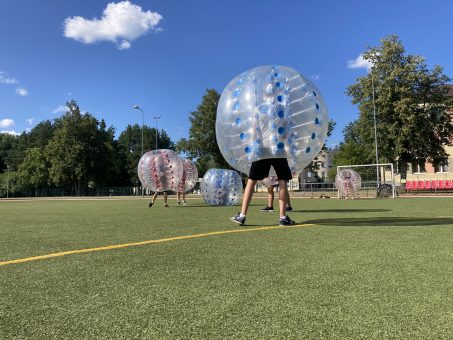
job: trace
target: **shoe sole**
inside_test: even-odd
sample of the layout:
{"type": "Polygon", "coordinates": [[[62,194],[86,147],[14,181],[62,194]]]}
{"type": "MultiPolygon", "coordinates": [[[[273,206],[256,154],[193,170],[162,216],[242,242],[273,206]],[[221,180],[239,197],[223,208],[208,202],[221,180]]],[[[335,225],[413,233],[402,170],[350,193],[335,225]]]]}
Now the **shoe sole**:
{"type": "Polygon", "coordinates": [[[283,222],[283,224],[280,220],[279,222],[279,225],[282,226],[292,226],[296,225],[296,222],[293,220],[292,219],[290,223],[283,222]]]}
{"type": "Polygon", "coordinates": [[[274,212],[274,210],[259,210],[262,212],[274,212]]]}
{"type": "Polygon", "coordinates": [[[235,218],[231,218],[229,219],[235,223],[240,224],[238,225],[242,225],[246,222],[245,221],[241,222],[234,219],[235,218]]]}

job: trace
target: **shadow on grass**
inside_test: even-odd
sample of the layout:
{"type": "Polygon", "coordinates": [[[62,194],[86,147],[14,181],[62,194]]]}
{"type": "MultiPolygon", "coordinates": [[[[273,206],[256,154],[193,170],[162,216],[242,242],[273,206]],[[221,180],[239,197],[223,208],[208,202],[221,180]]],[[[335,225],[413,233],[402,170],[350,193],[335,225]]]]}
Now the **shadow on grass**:
{"type": "Polygon", "coordinates": [[[379,212],[388,212],[392,210],[386,209],[320,209],[318,210],[293,210],[293,212],[310,213],[314,212],[315,213],[332,213],[330,212],[339,213],[358,213],[379,212]]]}
{"type": "MultiPolygon", "coordinates": [[[[240,210],[241,209],[241,205],[232,205],[234,206],[229,205],[221,206],[223,205],[218,205],[198,204],[189,204],[185,206],[177,206],[177,205],[174,207],[193,208],[217,208],[232,207],[236,207],[240,210]]],[[[261,207],[263,205],[254,204],[250,204],[250,206],[259,206],[261,207]]]]}
{"type": "Polygon", "coordinates": [[[346,218],[324,219],[309,220],[304,222],[324,226],[371,226],[410,226],[449,225],[453,225],[453,218],[425,218],[403,217],[371,217],[369,218],[346,218]]]}

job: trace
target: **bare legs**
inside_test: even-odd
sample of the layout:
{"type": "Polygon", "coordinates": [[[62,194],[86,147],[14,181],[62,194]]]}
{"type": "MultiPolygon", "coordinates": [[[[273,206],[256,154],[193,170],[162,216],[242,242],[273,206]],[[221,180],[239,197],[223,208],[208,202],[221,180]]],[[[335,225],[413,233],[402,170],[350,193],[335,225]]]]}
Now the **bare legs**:
{"type": "Polygon", "coordinates": [[[278,180],[279,184],[279,207],[280,215],[281,217],[286,215],[286,208],[289,203],[289,193],[287,187],[287,181],[285,180],[278,180]]]}
{"type": "Polygon", "coordinates": [[[253,195],[254,188],[256,184],[257,181],[255,180],[248,179],[247,182],[244,192],[244,194],[242,204],[241,213],[242,215],[246,215],[248,210],[249,205],[253,195]]]}
{"type": "Polygon", "coordinates": [[[182,195],[182,200],[184,205],[186,204],[185,197],[185,192],[177,192],[177,197],[178,205],[182,204],[181,203],[181,197],[182,195]]]}
{"type": "MultiPolygon", "coordinates": [[[[156,200],[159,193],[158,192],[154,192],[156,193],[154,194],[150,205],[149,204],[150,208],[155,202],[155,200],[156,200]]],[[[162,192],[164,193],[164,201],[165,207],[168,207],[167,201],[168,197],[168,193],[166,191],[162,192]]]]}
{"type": "MultiPolygon", "coordinates": [[[[268,202],[267,206],[271,208],[273,207],[274,193],[274,188],[275,187],[271,186],[267,188],[268,194],[268,202]]],[[[286,190],[286,207],[291,207],[289,192],[287,188],[287,184],[286,186],[284,186],[286,190]]],[[[280,199],[280,196],[281,190],[280,188],[279,199],[280,199]]],[[[279,184],[281,189],[283,187],[279,184]]]]}
{"type": "MultiPolygon", "coordinates": [[[[289,203],[289,193],[287,187],[287,180],[278,180],[280,189],[279,192],[279,204],[280,216],[286,216],[286,208],[289,203]]],[[[255,180],[248,179],[244,192],[241,211],[241,215],[246,215],[250,204],[251,198],[252,200],[255,185],[257,181],[255,180]]],[[[268,206],[271,207],[273,206],[273,197],[274,195],[272,186],[268,190],[268,206]],[[272,198],[270,201],[271,195],[272,191],[272,198]]]]}
{"type": "Polygon", "coordinates": [[[268,193],[268,202],[267,206],[270,208],[273,208],[274,192],[274,188],[273,186],[269,186],[267,189],[268,193]]]}

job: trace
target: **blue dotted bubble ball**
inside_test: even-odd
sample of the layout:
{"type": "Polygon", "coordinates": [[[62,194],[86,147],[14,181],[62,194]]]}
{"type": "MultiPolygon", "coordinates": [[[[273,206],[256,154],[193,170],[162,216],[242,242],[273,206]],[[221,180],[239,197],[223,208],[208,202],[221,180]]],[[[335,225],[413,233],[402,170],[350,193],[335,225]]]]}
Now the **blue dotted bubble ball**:
{"type": "Polygon", "coordinates": [[[209,169],[203,177],[201,184],[201,191],[204,201],[209,204],[221,206],[234,205],[241,199],[243,186],[239,173],[233,170],[217,169],[209,169]]]}
{"type": "Polygon", "coordinates": [[[231,80],[222,93],[217,109],[216,128],[216,139],[222,154],[227,162],[235,169],[247,174],[253,161],[269,158],[288,158],[294,172],[300,171],[308,165],[320,151],[327,136],[329,119],[327,109],[323,99],[317,88],[313,84],[294,69],[283,66],[260,66],[243,73],[231,80]]]}

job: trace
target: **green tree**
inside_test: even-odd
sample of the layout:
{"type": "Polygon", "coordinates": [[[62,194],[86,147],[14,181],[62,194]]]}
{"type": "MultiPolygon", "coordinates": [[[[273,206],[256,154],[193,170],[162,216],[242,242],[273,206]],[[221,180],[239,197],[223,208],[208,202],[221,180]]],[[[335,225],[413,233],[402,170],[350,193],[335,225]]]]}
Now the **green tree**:
{"type": "Polygon", "coordinates": [[[230,167],[223,157],[217,144],[215,131],[217,107],[220,97],[219,93],[213,89],[208,89],[204,95],[200,104],[195,111],[191,112],[189,118],[191,125],[189,132],[189,139],[182,138],[177,144],[177,150],[186,154],[191,159],[196,159],[196,165],[200,176],[203,176],[206,171],[211,168],[221,168],[230,169],[230,167]]]}
{"type": "Polygon", "coordinates": [[[55,120],[55,130],[52,138],[46,148],[46,156],[50,164],[49,173],[50,180],[58,186],[62,186],[68,189],[77,195],[82,195],[91,181],[96,187],[105,183],[102,177],[112,171],[112,150],[110,143],[114,132],[113,127],[109,132],[105,128],[105,123],[101,123],[89,113],[81,113],[79,107],[75,101],[71,101],[67,103],[68,111],[60,118],[55,120]]]}
{"type": "Polygon", "coordinates": [[[14,193],[19,190],[17,175],[16,171],[10,167],[9,171],[6,170],[2,173],[0,173],[0,197],[6,197],[7,195],[7,190],[9,194],[8,196],[10,197],[14,197],[14,193]]]}
{"type": "Polygon", "coordinates": [[[35,196],[37,195],[37,191],[40,187],[48,185],[49,179],[49,164],[47,160],[43,149],[38,147],[34,147],[32,148],[28,148],[25,153],[25,157],[22,163],[19,165],[17,173],[17,179],[18,185],[21,190],[28,190],[32,189],[35,190],[35,196]]]}
{"type": "Polygon", "coordinates": [[[17,137],[6,133],[0,133],[0,173],[5,171],[5,170],[9,164],[7,161],[7,158],[10,153],[14,148],[17,142],[17,137]]]}
{"type": "MultiPolygon", "coordinates": [[[[443,74],[443,68],[436,65],[433,69],[429,70],[423,57],[415,55],[407,55],[401,42],[395,34],[382,39],[380,46],[368,48],[363,55],[364,59],[370,61],[372,65],[370,72],[365,76],[357,79],[356,83],[348,87],[346,92],[352,99],[352,103],[358,105],[360,114],[354,128],[360,137],[360,148],[366,146],[367,154],[374,151],[373,90],[374,94],[377,116],[377,134],[380,162],[400,162],[404,177],[406,166],[409,162],[416,160],[426,160],[432,162],[441,161],[447,157],[444,147],[453,136],[453,121],[450,112],[452,104],[447,102],[444,92],[449,78],[443,74]]],[[[356,148],[346,142],[344,146],[350,149],[347,153],[351,153],[356,148]]],[[[352,160],[348,163],[353,164],[352,160]]]]}
{"type": "Polygon", "coordinates": [[[96,160],[93,165],[92,172],[90,175],[91,186],[97,189],[107,186],[115,186],[124,184],[123,180],[124,164],[121,159],[117,142],[115,140],[115,130],[111,125],[108,129],[105,122],[102,118],[98,126],[95,143],[96,147],[94,151],[96,160]]]}
{"type": "Polygon", "coordinates": [[[55,127],[50,120],[46,120],[39,123],[27,134],[28,138],[27,143],[27,148],[31,148],[36,147],[41,148],[45,148],[49,142],[52,138],[55,127]]]}
{"type": "Polygon", "coordinates": [[[341,165],[360,164],[370,164],[375,162],[374,144],[370,145],[365,142],[360,131],[359,122],[355,121],[348,124],[343,130],[344,138],[344,142],[340,144],[340,145],[334,156],[334,164],[337,166],[341,165]]]}
{"type": "MultiPolygon", "coordinates": [[[[139,181],[137,173],[137,169],[138,163],[142,155],[142,127],[137,124],[133,125],[128,125],[121,133],[118,139],[118,145],[119,153],[127,174],[127,185],[139,185],[139,181]]],[[[164,130],[157,131],[155,129],[145,125],[143,132],[143,141],[144,153],[155,149],[156,141],[156,132],[157,132],[157,141],[159,149],[168,149],[175,150],[175,146],[168,135],[164,130]]]]}
{"type": "Polygon", "coordinates": [[[52,137],[54,128],[52,124],[48,119],[38,124],[29,132],[24,132],[18,136],[14,137],[12,146],[5,158],[7,164],[17,169],[22,162],[23,162],[27,149],[35,147],[44,148],[52,137]]]}

